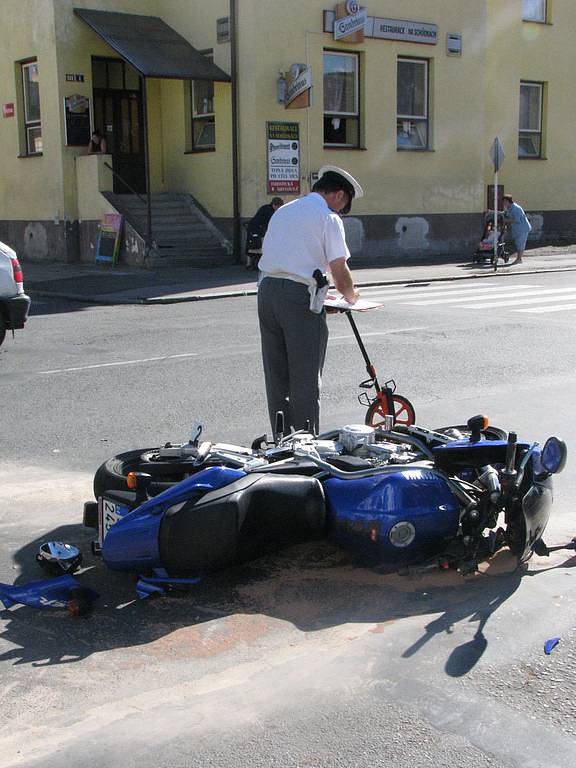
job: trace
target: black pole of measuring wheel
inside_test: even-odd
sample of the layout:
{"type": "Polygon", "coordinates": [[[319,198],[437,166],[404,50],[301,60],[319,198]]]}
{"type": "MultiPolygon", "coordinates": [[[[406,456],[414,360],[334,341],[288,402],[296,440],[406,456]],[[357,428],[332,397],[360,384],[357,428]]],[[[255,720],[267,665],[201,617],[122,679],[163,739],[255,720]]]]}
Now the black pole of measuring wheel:
{"type": "Polygon", "coordinates": [[[345,313],[348,319],[357,342],[366,364],[367,372],[372,376],[374,373],[372,364],[369,358],[365,347],[350,310],[346,310],[345,313]]]}

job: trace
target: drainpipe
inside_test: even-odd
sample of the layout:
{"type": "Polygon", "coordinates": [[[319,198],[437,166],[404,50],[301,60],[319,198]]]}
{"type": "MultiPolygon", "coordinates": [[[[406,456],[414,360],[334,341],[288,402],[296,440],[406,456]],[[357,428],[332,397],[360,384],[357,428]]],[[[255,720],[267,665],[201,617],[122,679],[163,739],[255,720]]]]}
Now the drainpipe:
{"type": "Polygon", "coordinates": [[[241,259],[241,221],[239,175],[239,138],[238,123],[239,119],[238,104],[238,57],[237,34],[237,0],[230,0],[229,7],[231,46],[231,86],[232,108],[232,168],[233,190],[233,246],[235,263],[239,263],[241,259]]]}
{"type": "Polygon", "coordinates": [[[147,80],[145,76],[142,76],[142,90],[143,112],[143,123],[145,167],[147,198],[147,257],[152,247],[152,220],[151,197],[150,174],[150,161],[149,144],[148,121],[148,109],[147,86],[147,80]]]}

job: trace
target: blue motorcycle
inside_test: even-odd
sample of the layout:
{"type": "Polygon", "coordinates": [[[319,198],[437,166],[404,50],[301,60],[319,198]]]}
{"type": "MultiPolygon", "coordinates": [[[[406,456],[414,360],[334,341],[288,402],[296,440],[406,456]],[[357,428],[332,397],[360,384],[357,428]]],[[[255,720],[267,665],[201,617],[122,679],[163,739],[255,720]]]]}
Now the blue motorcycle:
{"type": "Polygon", "coordinates": [[[285,547],[317,539],[329,539],[352,554],[360,563],[391,571],[415,567],[476,571],[479,563],[506,546],[521,564],[536,554],[550,553],[542,538],[552,507],[552,475],[563,470],[568,452],[562,440],[551,436],[544,445],[520,441],[515,434],[489,427],[483,415],[471,418],[466,425],[435,429],[395,424],[391,418],[378,429],[364,424],[350,425],[316,436],[305,431],[282,435],[281,419],[272,444],[262,435],[249,448],[221,443],[200,442],[201,426],[197,424],[189,443],[124,453],[104,463],[95,475],[96,502],[85,503],[84,524],[99,531],[93,549],[110,569],[140,574],[163,572],[171,579],[189,579],[261,557],[285,547]]]}

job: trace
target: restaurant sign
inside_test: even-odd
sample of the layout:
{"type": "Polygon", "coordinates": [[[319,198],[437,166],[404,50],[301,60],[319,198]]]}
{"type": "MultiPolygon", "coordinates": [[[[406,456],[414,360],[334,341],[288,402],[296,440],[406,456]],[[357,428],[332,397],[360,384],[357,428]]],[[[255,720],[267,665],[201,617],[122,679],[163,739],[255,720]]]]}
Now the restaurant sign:
{"type": "Polygon", "coordinates": [[[310,106],[310,94],[312,86],[312,75],[311,68],[304,64],[292,64],[287,74],[286,79],[285,107],[288,109],[301,108],[305,108],[310,106]]]}
{"type": "MultiPolygon", "coordinates": [[[[432,45],[436,45],[438,41],[438,26],[432,23],[384,18],[367,16],[364,27],[364,37],[367,38],[392,40],[432,45]]],[[[342,19],[337,19],[335,11],[324,10],[324,32],[331,33],[336,37],[336,28],[342,19]]]]}
{"type": "Polygon", "coordinates": [[[347,0],[347,2],[337,4],[335,11],[335,20],[333,30],[334,39],[349,42],[362,42],[364,38],[364,30],[367,18],[367,12],[365,8],[360,8],[357,0],[347,0]]]}
{"type": "Polygon", "coordinates": [[[269,194],[300,194],[300,157],[299,124],[284,122],[267,122],[267,157],[268,175],[267,186],[269,194]]]}

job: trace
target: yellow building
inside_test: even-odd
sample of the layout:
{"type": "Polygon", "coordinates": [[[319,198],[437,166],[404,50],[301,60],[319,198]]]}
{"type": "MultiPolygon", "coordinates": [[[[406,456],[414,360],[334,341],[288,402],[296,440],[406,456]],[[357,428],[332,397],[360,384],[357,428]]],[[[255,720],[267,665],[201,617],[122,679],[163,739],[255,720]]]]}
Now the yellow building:
{"type": "Polygon", "coordinates": [[[495,178],[490,149],[497,136],[506,152],[498,183],[528,210],[533,226],[532,243],[574,237],[576,159],[572,150],[576,103],[569,76],[576,6],[563,0],[449,0],[370,0],[362,7],[353,0],[213,0],[208,4],[199,0],[4,0],[0,3],[2,108],[0,129],[3,169],[0,185],[0,237],[28,259],[70,261],[95,259],[99,225],[104,214],[120,213],[126,218],[121,258],[129,263],[225,263],[242,258],[242,224],[275,195],[289,198],[309,191],[319,167],[328,164],[348,168],[366,189],[345,223],[352,253],[381,264],[467,253],[477,242],[495,178]],[[104,152],[89,152],[91,134],[94,129],[102,134],[104,152]]]}

